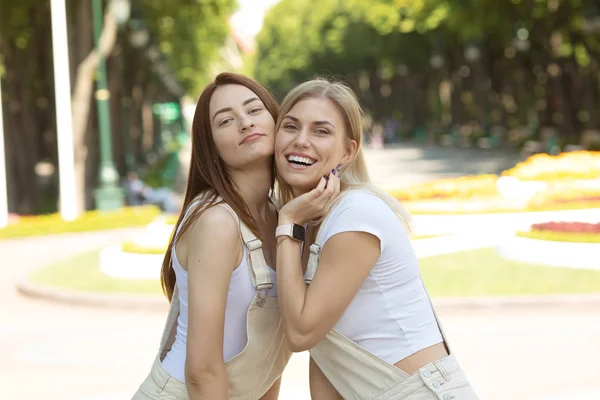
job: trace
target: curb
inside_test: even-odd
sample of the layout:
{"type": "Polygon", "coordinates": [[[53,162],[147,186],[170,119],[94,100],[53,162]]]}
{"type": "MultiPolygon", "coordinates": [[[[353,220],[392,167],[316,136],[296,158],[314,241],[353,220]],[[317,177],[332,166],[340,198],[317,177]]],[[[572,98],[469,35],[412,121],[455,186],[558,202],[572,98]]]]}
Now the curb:
{"type": "Polygon", "coordinates": [[[44,300],[70,305],[87,306],[103,308],[136,310],[165,312],[169,309],[169,304],[163,296],[151,295],[118,294],[108,293],[89,293],[73,291],[34,283],[27,279],[22,279],[16,286],[18,292],[23,295],[34,298],[44,300]]]}
{"type": "MultiPolygon", "coordinates": [[[[444,297],[431,299],[437,311],[457,312],[462,311],[495,310],[505,310],[516,309],[521,310],[534,309],[538,311],[562,308],[582,310],[583,309],[600,308],[600,293],[593,293],[589,294],[539,295],[528,295],[460,298],[444,297]]],[[[26,279],[17,284],[18,292],[29,297],[71,305],[85,306],[116,309],[124,309],[160,312],[167,312],[169,304],[164,297],[151,295],[136,295],[101,293],[84,293],[36,284],[26,279]]]]}

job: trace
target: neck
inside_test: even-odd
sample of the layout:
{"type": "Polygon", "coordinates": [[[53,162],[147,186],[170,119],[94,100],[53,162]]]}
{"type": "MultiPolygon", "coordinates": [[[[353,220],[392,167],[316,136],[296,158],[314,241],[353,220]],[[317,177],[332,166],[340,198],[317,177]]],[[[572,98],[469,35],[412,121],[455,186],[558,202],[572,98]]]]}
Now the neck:
{"type": "Polygon", "coordinates": [[[254,218],[265,220],[269,209],[269,201],[268,196],[271,185],[272,175],[272,170],[271,161],[269,158],[268,161],[259,165],[251,166],[246,166],[242,169],[230,170],[231,178],[240,195],[244,200],[254,218]]]}

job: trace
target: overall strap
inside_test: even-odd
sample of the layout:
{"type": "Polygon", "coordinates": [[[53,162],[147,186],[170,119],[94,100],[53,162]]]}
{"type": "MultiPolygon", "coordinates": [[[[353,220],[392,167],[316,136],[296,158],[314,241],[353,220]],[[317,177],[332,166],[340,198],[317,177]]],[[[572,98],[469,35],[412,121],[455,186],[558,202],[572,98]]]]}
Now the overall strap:
{"type": "Polygon", "coordinates": [[[331,209],[328,214],[321,223],[314,243],[310,246],[309,250],[310,252],[307,267],[307,269],[304,277],[306,285],[310,285],[313,279],[317,269],[319,263],[320,255],[322,249],[323,239],[323,228],[326,224],[332,214],[331,209]]]}
{"type": "Polygon", "coordinates": [[[436,312],[433,303],[421,276],[421,281],[423,285],[424,290],[427,296],[435,319],[442,337],[444,345],[448,354],[452,354],[448,339],[443,329],[442,325],[436,312]]]}
{"type": "Polygon", "coordinates": [[[179,290],[177,285],[175,285],[169,310],[161,338],[159,350],[159,356],[161,361],[162,361],[171,348],[175,340],[177,327],[177,322],[180,312],[179,290]]]}
{"type": "Polygon", "coordinates": [[[267,265],[262,249],[262,241],[256,237],[252,231],[239,218],[232,208],[227,203],[221,203],[222,206],[230,211],[236,218],[238,222],[242,239],[248,251],[248,261],[250,265],[250,274],[253,285],[257,291],[264,291],[263,295],[266,295],[266,292],[274,287],[274,284],[271,278],[271,274],[267,265]]]}

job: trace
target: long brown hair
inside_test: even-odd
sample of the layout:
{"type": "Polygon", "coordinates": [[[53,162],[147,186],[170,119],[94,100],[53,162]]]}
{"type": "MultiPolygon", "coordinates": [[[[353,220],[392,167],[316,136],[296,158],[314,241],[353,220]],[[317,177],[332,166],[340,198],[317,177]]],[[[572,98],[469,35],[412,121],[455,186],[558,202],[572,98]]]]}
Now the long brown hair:
{"type": "MultiPolygon", "coordinates": [[[[161,275],[161,283],[163,291],[171,302],[176,279],[172,264],[171,252],[174,244],[206,209],[223,202],[227,203],[236,212],[239,218],[259,237],[257,225],[246,204],[235,188],[225,164],[219,154],[213,139],[209,111],[210,101],[215,90],[220,86],[231,84],[241,85],[253,91],[261,100],[275,121],[277,121],[279,110],[279,105],[271,93],[257,82],[243,75],[231,73],[220,73],[203,91],[197,103],[192,126],[192,145],[191,160],[182,212],[178,219],[162,264],[161,275]],[[180,232],[176,235],[176,229],[181,223],[186,211],[192,202],[196,199],[202,194],[204,200],[201,206],[195,208],[181,226],[180,232]]],[[[273,171],[271,186],[273,187],[275,176],[273,171]]]]}

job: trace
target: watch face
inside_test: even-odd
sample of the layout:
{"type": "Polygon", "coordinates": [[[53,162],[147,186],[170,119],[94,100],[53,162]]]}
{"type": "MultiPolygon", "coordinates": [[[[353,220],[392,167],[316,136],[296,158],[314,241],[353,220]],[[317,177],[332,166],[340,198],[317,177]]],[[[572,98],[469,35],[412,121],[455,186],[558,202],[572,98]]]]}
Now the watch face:
{"type": "Polygon", "coordinates": [[[297,240],[302,241],[306,240],[305,239],[305,228],[302,226],[297,224],[293,224],[292,233],[292,237],[297,240]]]}

